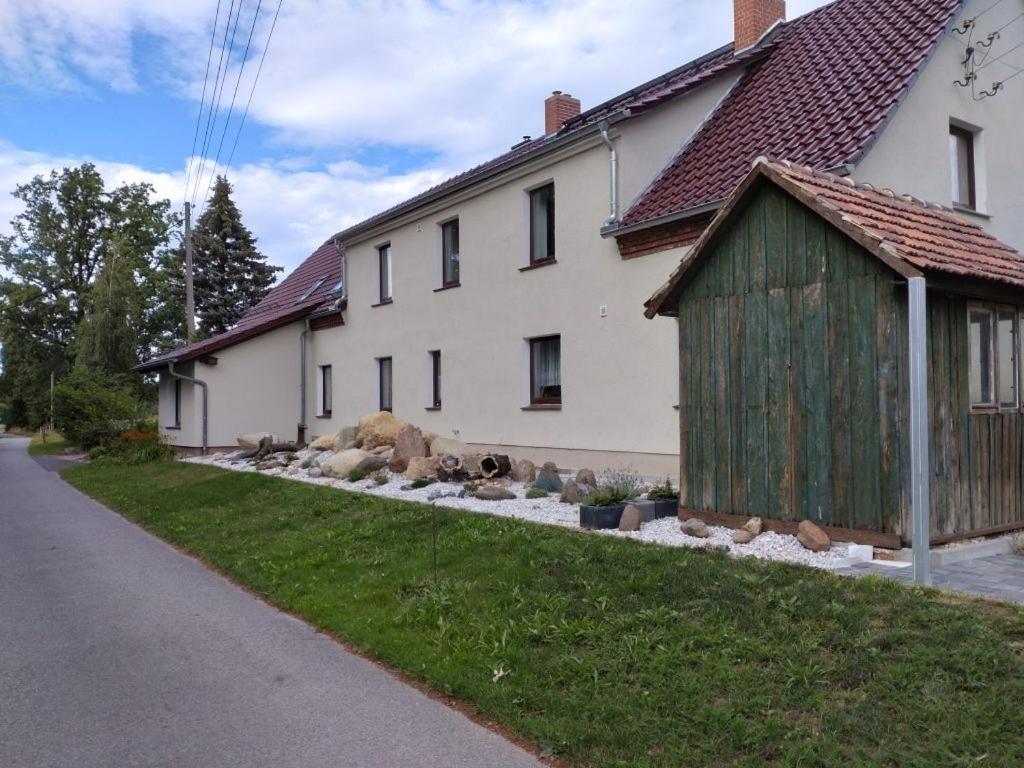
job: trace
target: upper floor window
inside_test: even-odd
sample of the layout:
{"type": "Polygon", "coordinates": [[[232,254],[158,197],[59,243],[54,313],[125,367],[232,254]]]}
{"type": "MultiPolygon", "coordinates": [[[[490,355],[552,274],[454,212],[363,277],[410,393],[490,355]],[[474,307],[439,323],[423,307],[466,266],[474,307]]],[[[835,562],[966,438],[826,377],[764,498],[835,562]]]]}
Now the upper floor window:
{"type": "Polygon", "coordinates": [[[561,405],[560,348],[560,335],[529,339],[530,365],[530,405],[561,405]]]}
{"type": "Polygon", "coordinates": [[[949,135],[952,201],[956,205],[972,209],[977,209],[976,165],[975,148],[975,135],[971,130],[950,124],[949,135]]]}
{"type": "Polygon", "coordinates": [[[378,299],[381,304],[392,302],[392,249],[389,243],[378,248],[378,271],[379,293],[378,299]]]}
{"type": "Polygon", "coordinates": [[[459,219],[455,219],[441,224],[442,277],[442,287],[452,287],[460,285],[459,219]]]}
{"type": "Polygon", "coordinates": [[[555,260],[555,190],[552,182],[529,192],[530,259],[530,265],[555,260]]]}

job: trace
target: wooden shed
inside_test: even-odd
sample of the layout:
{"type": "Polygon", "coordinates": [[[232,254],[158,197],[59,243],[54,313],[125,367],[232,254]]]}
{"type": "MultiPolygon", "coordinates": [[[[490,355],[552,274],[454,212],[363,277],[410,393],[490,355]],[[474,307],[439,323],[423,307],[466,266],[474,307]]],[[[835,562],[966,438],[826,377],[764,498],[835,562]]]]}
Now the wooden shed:
{"type": "Polygon", "coordinates": [[[666,285],[647,302],[647,314],[678,317],[680,366],[680,515],[732,526],[758,515],[774,530],[791,530],[804,518],[820,524],[835,538],[895,547],[911,541],[913,462],[921,462],[916,498],[925,502],[932,543],[1024,528],[1024,405],[1018,387],[1021,376],[1020,324],[1024,321],[1024,257],[954,211],[793,164],[759,159],[666,285]],[[920,440],[911,439],[911,380],[918,381],[920,440]],[[922,374],[912,379],[912,354],[922,374]]]}

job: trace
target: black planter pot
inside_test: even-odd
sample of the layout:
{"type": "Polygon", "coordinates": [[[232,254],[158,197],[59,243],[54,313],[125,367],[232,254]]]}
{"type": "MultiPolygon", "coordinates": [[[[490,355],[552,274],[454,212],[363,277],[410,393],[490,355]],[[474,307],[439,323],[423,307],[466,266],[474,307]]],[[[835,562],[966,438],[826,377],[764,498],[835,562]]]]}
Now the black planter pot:
{"type": "Polygon", "coordinates": [[[587,529],[611,529],[618,528],[622,514],[625,508],[625,503],[607,506],[600,506],[580,505],[579,509],[580,515],[580,527],[587,529]]]}
{"type": "Polygon", "coordinates": [[[655,517],[659,519],[667,517],[677,517],[679,510],[679,501],[677,497],[676,499],[655,501],[655,517]]]}

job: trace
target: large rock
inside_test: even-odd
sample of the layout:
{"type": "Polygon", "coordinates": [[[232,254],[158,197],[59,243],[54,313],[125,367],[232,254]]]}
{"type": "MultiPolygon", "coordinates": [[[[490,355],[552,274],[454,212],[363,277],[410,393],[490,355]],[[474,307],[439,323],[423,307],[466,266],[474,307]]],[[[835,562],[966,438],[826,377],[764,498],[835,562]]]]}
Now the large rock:
{"type": "Polygon", "coordinates": [[[682,523],[680,527],[681,531],[686,535],[698,538],[708,538],[710,534],[706,523],[698,518],[690,518],[682,523]]]}
{"type": "Polygon", "coordinates": [[[560,498],[561,503],[574,504],[578,504],[580,501],[580,492],[577,483],[573,480],[569,480],[564,483],[560,498]]]}
{"type": "Polygon", "coordinates": [[[638,507],[632,504],[626,505],[620,518],[618,529],[621,531],[638,531],[641,529],[643,518],[642,514],[638,507]]]}
{"type": "Polygon", "coordinates": [[[831,541],[827,534],[818,526],[808,520],[804,520],[799,524],[798,529],[797,538],[801,545],[812,551],[819,552],[823,552],[828,551],[831,547],[831,541]]]}
{"type": "Polygon", "coordinates": [[[516,498],[516,494],[506,488],[499,485],[482,485],[473,492],[473,496],[478,499],[490,501],[510,500],[516,498]]]}
{"type": "Polygon", "coordinates": [[[394,446],[399,431],[405,423],[398,419],[391,413],[386,410],[367,416],[360,420],[356,440],[358,447],[368,450],[384,445],[394,446]]]}
{"type": "Polygon", "coordinates": [[[561,492],[563,484],[557,470],[557,466],[551,462],[546,462],[539,472],[532,486],[550,492],[561,492]]]}
{"type": "Polygon", "coordinates": [[[411,481],[432,479],[436,478],[440,463],[440,457],[432,456],[427,457],[413,457],[409,459],[404,475],[411,481]]]}
{"type": "Polygon", "coordinates": [[[321,451],[332,451],[336,449],[336,445],[337,439],[335,435],[325,435],[315,439],[309,446],[312,450],[321,451]]]}
{"type": "Polygon", "coordinates": [[[420,429],[413,425],[407,424],[399,430],[396,439],[394,449],[389,465],[392,471],[401,473],[405,471],[409,464],[409,460],[414,457],[424,457],[428,455],[428,446],[420,429]]]}
{"type": "Polygon", "coordinates": [[[759,517],[752,517],[743,525],[742,529],[752,534],[751,539],[761,534],[763,530],[763,520],[759,517]]]}
{"type": "Polygon", "coordinates": [[[336,449],[342,449],[348,447],[356,442],[359,430],[358,426],[348,426],[343,428],[337,433],[336,440],[336,449]]]}
{"type": "Polygon", "coordinates": [[[531,461],[527,459],[521,459],[513,464],[511,472],[511,476],[514,481],[524,483],[532,483],[536,479],[537,471],[535,464],[531,461]]]}
{"type": "Polygon", "coordinates": [[[271,437],[271,442],[275,442],[272,434],[268,432],[261,432],[259,433],[252,433],[238,436],[237,440],[239,447],[245,450],[250,450],[258,448],[262,439],[266,437],[271,437]]]}
{"type": "Polygon", "coordinates": [[[467,444],[461,441],[455,439],[442,437],[435,435],[429,443],[429,455],[434,456],[443,456],[447,455],[464,456],[471,456],[478,453],[467,444]]]}
{"type": "Polygon", "coordinates": [[[349,449],[330,454],[319,464],[324,476],[344,479],[365,460],[373,455],[361,449],[349,449]]]}
{"type": "Polygon", "coordinates": [[[375,472],[388,466],[388,459],[385,455],[371,454],[358,463],[356,469],[364,472],[368,474],[375,472]]]}
{"type": "Polygon", "coordinates": [[[592,488],[597,486],[597,480],[595,474],[592,470],[585,468],[578,470],[575,479],[576,485],[584,485],[592,488]]]}
{"type": "Polygon", "coordinates": [[[741,545],[750,543],[757,536],[752,532],[744,527],[733,532],[732,537],[733,542],[741,545]]]}

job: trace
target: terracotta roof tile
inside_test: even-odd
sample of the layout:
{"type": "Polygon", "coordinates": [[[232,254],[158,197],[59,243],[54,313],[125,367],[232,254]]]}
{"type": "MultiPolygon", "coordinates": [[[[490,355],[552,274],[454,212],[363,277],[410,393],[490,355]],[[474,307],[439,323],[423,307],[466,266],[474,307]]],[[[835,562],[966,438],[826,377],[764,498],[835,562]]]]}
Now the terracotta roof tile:
{"type": "Polygon", "coordinates": [[[631,227],[713,203],[726,198],[758,155],[777,155],[824,170],[857,162],[900,101],[962,6],[962,0],[839,0],[778,27],[770,38],[771,48],[763,60],[753,64],[721,106],[623,217],[622,227],[631,227]]]}

